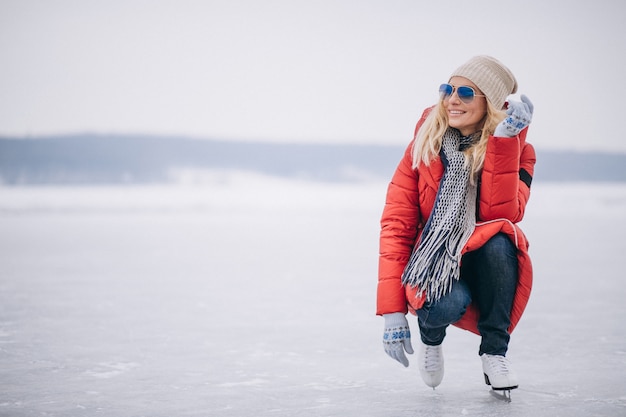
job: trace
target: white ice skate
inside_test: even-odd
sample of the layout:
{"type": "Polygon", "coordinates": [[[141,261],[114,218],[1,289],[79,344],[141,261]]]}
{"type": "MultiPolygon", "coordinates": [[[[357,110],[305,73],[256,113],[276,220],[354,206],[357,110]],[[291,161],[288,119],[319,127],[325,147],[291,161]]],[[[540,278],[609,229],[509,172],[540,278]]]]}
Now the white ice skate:
{"type": "Polygon", "coordinates": [[[509,391],[518,387],[518,380],[516,374],[512,371],[510,363],[507,358],[501,355],[482,354],[481,357],[483,370],[486,384],[491,386],[494,391],[509,391]]]}
{"type": "Polygon", "coordinates": [[[442,381],[444,374],[444,359],[441,345],[431,346],[421,343],[418,358],[419,365],[418,366],[421,376],[426,385],[435,389],[442,381]]]}

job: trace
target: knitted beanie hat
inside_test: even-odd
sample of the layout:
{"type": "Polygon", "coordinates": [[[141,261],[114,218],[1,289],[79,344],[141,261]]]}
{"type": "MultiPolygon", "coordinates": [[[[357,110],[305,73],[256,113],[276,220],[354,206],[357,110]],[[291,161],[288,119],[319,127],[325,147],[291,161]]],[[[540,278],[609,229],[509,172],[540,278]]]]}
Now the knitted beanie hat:
{"type": "Polygon", "coordinates": [[[507,96],[517,91],[517,82],[511,71],[499,61],[492,57],[484,55],[479,56],[475,56],[455,70],[450,77],[458,76],[466,78],[476,85],[486,96],[493,106],[499,109],[503,108],[507,96]]]}

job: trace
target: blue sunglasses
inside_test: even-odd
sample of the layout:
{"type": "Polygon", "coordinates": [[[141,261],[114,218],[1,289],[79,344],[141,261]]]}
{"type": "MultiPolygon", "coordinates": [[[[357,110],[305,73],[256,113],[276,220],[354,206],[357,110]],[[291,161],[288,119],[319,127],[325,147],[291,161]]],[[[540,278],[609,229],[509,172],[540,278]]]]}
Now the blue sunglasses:
{"type": "Polygon", "coordinates": [[[456,89],[457,95],[462,102],[468,104],[472,102],[475,97],[487,97],[484,95],[476,94],[474,88],[467,86],[463,86],[455,87],[450,84],[446,83],[440,85],[439,90],[440,98],[443,100],[447,100],[453,95],[456,89]]]}

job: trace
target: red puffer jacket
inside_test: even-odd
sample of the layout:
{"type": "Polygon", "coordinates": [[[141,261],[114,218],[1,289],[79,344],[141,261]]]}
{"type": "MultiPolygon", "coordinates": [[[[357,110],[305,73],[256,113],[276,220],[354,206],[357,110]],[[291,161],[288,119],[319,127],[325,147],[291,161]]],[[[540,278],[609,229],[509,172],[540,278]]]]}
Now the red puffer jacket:
{"type": "MultiPolygon", "coordinates": [[[[517,224],[522,220],[530,192],[530,187],[536,159],[534,148],[525,141],[527,128],[516,137],[512,138],[489,137],[479,190],[478,221],[474,232],[463,249],[463,253],[478,249],[496,234],[502,232],[509,236],[518,249],[518,284],[511,314],[511,333],[520,319],[529,299],[532,283],[532,266],[528,251],[528,243],[525,236],[517,224]]],[[[386,202],[381,221],[379,272],[377,295],[377,314],[414,311],[423,306],[425,300],[417,296],[418,291],[402,285],[401,276],[414,247],[433,208],[439,184],[444,172],[443,164],[438,158],[428,166],[422,165],[415,171],[412,167],[412,143],[407,149],[388,187],[386,202]]],[[[476,306],[471,303],[464,316],[454,325],[478,334],[477,325],[479,312],[476,306]]],[[[415,132],[420,128],[431,109],[427,109],[417,124],[415,132]]]]}

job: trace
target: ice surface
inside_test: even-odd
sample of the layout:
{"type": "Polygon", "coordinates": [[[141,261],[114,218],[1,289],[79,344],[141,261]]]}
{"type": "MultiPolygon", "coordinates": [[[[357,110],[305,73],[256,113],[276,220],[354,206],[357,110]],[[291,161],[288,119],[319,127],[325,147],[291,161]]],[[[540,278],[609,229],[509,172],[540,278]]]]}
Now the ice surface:
{"type": "Polygon", "coordinates": [[[530,240],[535,270],[535,288],[527,310],[512,338],[509,355],[522,381],[508,404],[491,397],[482,378],[477,336],[452,328],[445,342],[446,376],[435,392],[421,382],[415,364],[406,369],[383,354],[381,318],[374,316],[379,222],[387,184],[320,184],[237,175],[218,175],[202,183],[171,186],[0,188],[0,416],[534,416],[626,416],[626,290],[622,263],[625,255],[626,185],[536,184],[523,226],[530,240]]]}

